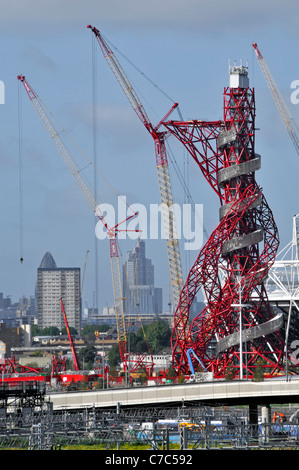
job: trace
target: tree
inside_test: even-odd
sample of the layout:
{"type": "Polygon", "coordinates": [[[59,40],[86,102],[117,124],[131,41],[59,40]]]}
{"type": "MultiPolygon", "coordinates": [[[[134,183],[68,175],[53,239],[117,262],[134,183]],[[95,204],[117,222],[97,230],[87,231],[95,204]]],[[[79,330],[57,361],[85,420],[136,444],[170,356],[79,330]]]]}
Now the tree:
{"type": "Polygon", "coordinates": [[[85,365],[87,363],[89,369],[92,369],[93,367],[94,362],[96,354],[96,350],[94,346],[92,345],[88,346],[87,346],[81,349],[79,353],[79,357],[81,364],[84,360],[85,365]]]}
{"type": "Polygon", "coordinates": [[[229,380],[233,380],[235,376],[235,370],[232,364],[230,364],[225,370],[225,379],[229,381],[229,380]]]}
{"type": "MultiPolygon", "coordinates": [[[[132,332],[127,335],[127,350],[131,353],[149,353],[148,348],[152,354],[156,354],[165,348],[170,346],[170,342],[171,332],[168,325],[160,319],[140,329],[136,332],[132,332]]],[[[115,368],[119,365],[121,360],[119,350],[119,344],[113,346],[109,353],[108,359],[110,367],[115,368]]]]}
{"type": "Polygon", "coordinates": [[[55,326],[47,327],[43,329],[38,328],[37,325],[32,325],[32,336],[39,336],[37,335],[44,336],[57,336],[61,333],[60,332],[59,328],[55,326]]]}
{"type": "MultiPolygon", "coordinates": [[[[76,329],[74,327],[70,326],[69,329],[71,336],[74,336],[78,334],[76,329]]],[[[66,327],[63,327],[61,331],[62,335],[66,336],[67,335],[68,335],[66,327]]]]}
{"type": "Polygon", "coordinates": [[[86,324],[83,328],[81,332],[82,336],[87,337],[91,341],[95,341],[96,337],[96,332],[105,332],[109,330],[110,326],[107,324],[96,325],[94,324],[86,324]]]}
{"type": "Polygon", "coordinates": [[[145,368],[142,368],[139,372],[139,380],[142,385],[144,385],[146,382],[147,377],[147,373],[145,368]]]}
{"type": "Polygon", "coordinates": [[[150,349],[153,354],[156,354],[166,347],[169,347],[170,343],[171,332],[168,325],[163,321],[159,319],[159,320],[152,323],[146,326],[145,329],[146,336],[150,349]]]}
{"type": "Polygon", "coordinates": [[[142,328],[140,328],[137,332],[133,333],[129,333],[127,336],[127,346],[128,352],[137,353],[143,353],[148,352],[148,349],[146,341],[144,337],[144,332],[142,328]]]}
{"type": "Polygon", "coordinates": [[[167,379],[172,380],[176,377],[176,370],[175,372],[174,368],[170,367],[167,372],[167,379]]]}
{"type": "Polygon", "coordinates": [[[264,363],[263,359],[258,359],[256,362],[256,367],[255,367],[253,372],[253,376],[252,380],[255,381],[263,381],[264,379],[264,369],[265,361],[264,363]]]}
{"type": "Polygon", "coordinates": [[[108,360],[110,368],[116,369],[117,367],[120,363],[121,359],[119,349],[119,345],[117,344],[115,344],[111,349],[109,352],[108,356],[108,360]]]}
{"type": "Polygon", "coordinates": [[[179,384],[183,384],[185,382],[185,378],[184,374],[180,374],[178,378],[178,382],[179,384]]]}

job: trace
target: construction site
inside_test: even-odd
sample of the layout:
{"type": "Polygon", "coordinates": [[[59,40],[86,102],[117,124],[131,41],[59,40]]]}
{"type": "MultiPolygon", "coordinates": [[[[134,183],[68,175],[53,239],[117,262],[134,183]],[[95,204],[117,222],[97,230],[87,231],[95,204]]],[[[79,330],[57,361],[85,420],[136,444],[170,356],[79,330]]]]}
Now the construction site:
{"type": "MultiPolygon", "coordinates": [[[[173,325],[170,343],[172,383],[214,381],[230,381],[289,380],[298,376],[299,362],[294,355],[294,343],[297,339],[299,306],[295,297],[299,286],[298,230],[297,215],[293,221],[292,254],[279,249],[279,232],[262,187],[261,156],[255,146],[256,119],[255,90],[250,85],[248,65],[234,63],[229,68],[229,84],[223,90],[223,118],[213,120],[172,120],[174,111],[180,114],[178,102],[174,103],[156,125],[151,122],[146,110],[113,50],[96,27],[88,24],[87,29],[96,39],[99,54],[103,57],[133,110],[153,140],[153,151],[165,231],[173,310],[173,325]],[[219,222],[196,255],[188,274],[184,278],[175,214],[172,209],[174,202],[166,141],[175,139],[195,164],[199,177],[203,177],[219,199],[219,222]],[[199,293],[204,298],[204,309],[191,317],[192,305],[199,293]]],[[[86,382],[92,391],[99,382],[103,388],[132,387],[134,380],[144,378],[143,386],[163,386],[170,378],[170,370],[164,369],[154,373],[154,359],[150,349],[145,354],[128,350],[128,327],[125,316],[118,241],[119,234],[127,231],[127,224],[139,215],[135,210],[121,222],[110,226],[99,204],[62,139],[62,133],[55,119],[31,85],[29,77],[19,74],[18,79],[37,114],[48,134],[93,212],[105,229],[108,239],[116,325],[121,367],[117,374],[111,372],[108,366],[85,372],[81,366],[69,325],[63,298],[58,299],[67,333],[73,364],[72,370],[67,370],[65,357],[53,355],[51,373],[18,364],[13,357],[1,360],[0,448],[19,446],[31,449],[50,449],[81,442],[101,443],[105,448],[133,442],[146,445],[155,450],[168,450],[173,443],[180,449],[241,448],[296,448],[299,442],[297,406],[273,409],[273,420],[252,425],[246,412],[241,408],[226,409],[201,405],[163,408],[105,410],[97,409],[53,411],[49,397],[61,386],[86,382]]],[[[298,135],[292,118],[257,43],[252,43],[252,48],[281,118],[298,155],[299,151],[298,135]]]]}

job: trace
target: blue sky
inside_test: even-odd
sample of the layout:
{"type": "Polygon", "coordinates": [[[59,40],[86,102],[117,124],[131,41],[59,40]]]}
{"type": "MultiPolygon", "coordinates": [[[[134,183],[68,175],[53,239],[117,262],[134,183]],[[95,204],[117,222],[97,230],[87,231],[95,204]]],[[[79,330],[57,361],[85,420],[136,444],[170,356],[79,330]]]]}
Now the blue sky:
{"type": "MultiPolygon", "coordinates": [[[[222,89],[228,85],[228,61],[248,60],[250,84],[255,87],[257,115],[256,151],[262,155],[262,168],[257,175],[257,181],[263,188],[279,229],[282,247],[291,240],[292,218],[299,210],[298,192],[299,160],[262,75],[251,44],[256,41],[295,120],[299,123],[299,106],[290,103],[291,81],[299,79],[298,36],[299,5],[296,1],[233,1],[165,0],[146,2],[135,0],[84,1],[70,0],[36,1],[0,0],[0,46],[1,68],[0,79],[5,83],[5,104],[0,105],[0,148],[1,152],[0,193],[1,200],[0,291],[16,300],[20,297],[34,294],[37,268],[45,252],[50,250],[58,266],[78,266],[83,269],[86,249],[89,253],[82,303],[92,306],[95,292],[95,237],[94,233],[95,217],[17,79],[22,73],[54,115],[92,161],[94,152],[93,105],[97,109],[96,132],[98,169],[117,191],[112,191],[102,177],[98,178],[98,202],[114,204],[117,193],[126,195],[128,203],[159,204],[159,193],[155,166],[153,141],[131,108],[86,25],[92,24],[159,87],[152,87],[122,56],[118,57],[137,90],[153,122],[157,123],[173,103],[165,95],[178,102],[184,119],[222,119],[222,89]],[[22,217],[20,217],[20,168],[22,177],[22,217]],[[92,93],[92,79],[97,83],[95,100],[92,93]],[[23,265],[19,261],[21,253],[24,258],[23,265]]],[[[194,203],[203,204],[204,226],[210,234],[218,222],[218,201],[196,166],[173,139],[168,141],[181,172],[188,182],[194,203]]],[[[99,307],[113,304],[108,240],[98,242],[98,285],[99,307]]],[[[164,288],[164,299],[167,304],[169,282],[165,240],[147,240],[146,245],[147,256],[152,258],[155,268],[156,285],[164,288]]],[[[174,168],[170,165],[175,203],[184,204],[185,197],[174,168]]],[[[198,252],[182,251],[184,277],[198,252]]],[[[133,240],[120,240],[122,258],[134,245],[133,240]]],[[[93,173],[86,170],[87,181],[93,188],[93,173]]]]}

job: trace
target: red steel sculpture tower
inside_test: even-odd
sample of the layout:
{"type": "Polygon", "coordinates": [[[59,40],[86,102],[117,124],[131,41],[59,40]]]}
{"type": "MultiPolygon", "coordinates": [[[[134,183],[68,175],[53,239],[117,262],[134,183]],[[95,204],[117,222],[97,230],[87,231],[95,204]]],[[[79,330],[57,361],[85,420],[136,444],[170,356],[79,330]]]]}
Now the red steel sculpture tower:
{"type": "Polygon", "coordinates": [[[164,122],[164,126],[184,145],[220,199],[219,223],[200,252],[188,275],[180,294],[179,302],[175,312],[172,345],[173,366],[178,373],[191,373],[199,364],[219,378],[224,377],[229,367],[233,369],[236,377],[243,378],[243,372],[252,377],[256,368],[261,366],[271,375],[283,368],[284,352],[284,343],[281,333],[283,324],[282,313],[275,314],[270,307],[264,285],[264,279],[275,258],[279,243],[278,232],[270,209],[255,176],[261,165],[261,156],[255,153],[255,105],[254,90],[249,87],[248,68],[242,65],[230,66],[230,86],[224,89],[224,111],[223,120],[210,122],[194,120],[185,122],[175,121],[164,122]],[[206,306],[191,322],[189,318],[189,309],[200,288],[204,291],[206,306]]]}

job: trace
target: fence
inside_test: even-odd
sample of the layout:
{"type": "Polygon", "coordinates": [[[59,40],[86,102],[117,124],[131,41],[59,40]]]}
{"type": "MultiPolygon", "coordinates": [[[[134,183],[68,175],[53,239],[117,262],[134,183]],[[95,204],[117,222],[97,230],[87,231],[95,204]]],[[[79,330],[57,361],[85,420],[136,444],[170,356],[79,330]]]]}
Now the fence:
{"type": "MultiPolygon", "coordinates": [[[[19,448],[33,450],[40,450],[57,449],[73,445],[101,445],[104,449],[120,448],[124,445],[129,446],[157,450],[179,449],[184,450],[213,449],[274,449],[299,448],[299,424],[281,424],[263,423],[256,425],[249,424],[243,419],[237,419],[235,423],[228,423],[224,420],[215,422],[198,408],[198,414],[193,421],[183,427],[177,426],[157,428],[156,424],[152,421],[152,429],[143,429],[141,421],[137,422],[132,413],[102,412],[91,408],[77,412],[67,412],[53,413],[50,407],[45,407],[42,411],[36,413],[27,409],[19,410],[9,413],[2,409],[0,416],[0,449],[9,448],[19,448]]],[[[185,408],[184,412],[187,417],[196,414],[193,409],[185,408]]],[[[178,411],[173,409],[167,411],[173,415],[178,411]]]]}

